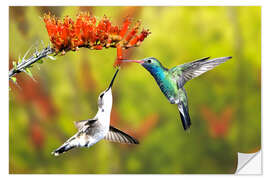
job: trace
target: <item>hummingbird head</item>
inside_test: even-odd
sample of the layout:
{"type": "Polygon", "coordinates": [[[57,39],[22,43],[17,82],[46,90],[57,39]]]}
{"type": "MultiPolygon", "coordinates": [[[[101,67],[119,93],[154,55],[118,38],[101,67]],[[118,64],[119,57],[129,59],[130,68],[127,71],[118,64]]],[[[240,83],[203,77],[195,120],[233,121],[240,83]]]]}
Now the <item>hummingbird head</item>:
{"type": "Polygon", "coordinates": [[[111,89],[114,82],[116,76],[119,70],[118,68],[113,77],[113,78],[110,83],[109,87],[99,95],[98,102],[98,108],[104,110],[102,111],[107,110],[111,110],[112,106],[112,93],[111,89]]]}
{"type": "Polygon", "coordinates": [[[148,57],[150,58],[146,58],[141,60],[123,60],[123,62],[133,62],[141,64],[142,66],[148,70],[148,71],[153,72],[160,69],[166,69],[166,68],[162,66],[162,65],[157,59],[153,57],[148,57]]]}

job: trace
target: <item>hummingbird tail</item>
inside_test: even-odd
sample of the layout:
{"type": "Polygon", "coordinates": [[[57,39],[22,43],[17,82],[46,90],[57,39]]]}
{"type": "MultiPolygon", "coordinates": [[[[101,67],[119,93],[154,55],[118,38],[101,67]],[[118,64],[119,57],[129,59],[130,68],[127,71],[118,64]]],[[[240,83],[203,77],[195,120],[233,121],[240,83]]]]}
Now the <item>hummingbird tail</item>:
{"type": "Polygon", "coordinates": [[[182,103],[184,102],[180,102],[178,105],[178,109],[180,114],[182,123],[184,130],[188,130],[190,128],[191,124],[191,122],[187,107],[182,103]]]}
{"type": "Polygon", "coordinates": [[[65,143],[57,149],[51,153],[54,154],[52,155],[58,156],[63,153],[70,150],[71,149],[75,147],[76,147],[73,143],[67,142],[65,143]]]}

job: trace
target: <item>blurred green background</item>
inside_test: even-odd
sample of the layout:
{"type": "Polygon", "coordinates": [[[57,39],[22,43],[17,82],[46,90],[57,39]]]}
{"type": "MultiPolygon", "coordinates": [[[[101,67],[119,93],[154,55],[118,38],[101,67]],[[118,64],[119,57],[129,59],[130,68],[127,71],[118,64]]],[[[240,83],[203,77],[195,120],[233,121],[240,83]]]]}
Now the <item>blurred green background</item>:
{"type": "Polygon", "coordinates": [[[105,14],[110,17],[113,23],[121,25],[124,18],[129,14],[134,20],[141,19],[143,27],[150,29],[152,33],[139,47],[126,50],[124,55],[126,58],[139,59],[152,56],[157,58],[168,68],[200,58],[208,56],[214,57],[233,56],[231,60],[223,64],[186,84],[186,88],[189,99],[189,105],[192,124],[190,133],[185,133],[180,124],[179,114],[176,106],[170,104],[161,92],[151,76],[146,70],[137,64],[130,64],[122,68],[113,88],[114,101],[111,122],[114,126],[136,137],[140,142],[138,146],[112,143],[103,140],[90,148],[74,149],[58,157],[53,157],[50,153],[76,132],[73,121],[87,119],[93,117],[97,110],[97,97],[108,85],[115,70],[112,65],[116,56],[116,49],[108,49],[100,51],[81,49],[77,52],[69,52],[63,56],[58,56],[56,61],[47,60],[38,68],[36,64],[32,69],[36,82],[23,73],[16,75],[20,88],[10,82],[9,101],[9,173],[147,173],[234,173],[237,165],[237,152],[249,153],[258,151],[261,146],[261,7],[255,7],[72,7],[49,7],[9,7],[9,53],[10,69],[13,60],[17,61],[19,55],[23,56],[30,46],[42,40],[47,44],[49,39],[42,17],[44,13],[50,12],[62,18],[67,14],[74,19],[79,11],[90,11],[96,16],[101,17],[105,14]]]}

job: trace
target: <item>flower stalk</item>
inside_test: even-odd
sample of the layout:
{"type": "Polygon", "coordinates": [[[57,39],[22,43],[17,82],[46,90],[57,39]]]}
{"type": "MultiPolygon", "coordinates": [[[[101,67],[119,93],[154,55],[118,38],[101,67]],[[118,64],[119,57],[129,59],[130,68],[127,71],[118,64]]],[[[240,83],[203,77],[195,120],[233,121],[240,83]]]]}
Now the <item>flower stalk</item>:
{"type": "Polygon", "coordinates": [[[42,57],[43,58],[48,57],[46,58],[54,59],[53,57],[49,56],[49,55],[54,53],[54,49],[49,45],[48,46],[40,50],[41,51],[36,51],[33,55],[26,59],[25,59],[31,48],[27,51],[23,58],[19,58],[18,62],[14,61],[13,62],[13,67],[9,72],[9,79],[11,79],[15,84],[16,82],[16,78],[12,76],[19,73],[22,72],[23,72],[27,73],[29,76],[33,78],[30,69],[33,65],[33,64],[37,62],[39,63],[43,63],[42,57]]]}

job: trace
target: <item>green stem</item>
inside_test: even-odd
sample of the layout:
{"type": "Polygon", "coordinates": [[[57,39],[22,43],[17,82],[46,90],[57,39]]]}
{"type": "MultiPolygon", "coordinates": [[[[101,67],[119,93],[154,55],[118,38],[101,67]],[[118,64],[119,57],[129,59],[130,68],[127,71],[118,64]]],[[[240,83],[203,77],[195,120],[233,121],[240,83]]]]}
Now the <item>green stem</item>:
{"type": "Polygon", "coordinates": [[[26,68],[28,68],[33,64],[39,60],[45,57],[46,57],[51,54],[54,53],[54,49],[49,46],[45,48],[38,52],[37,52],[29,58],[25,60],[23,58],[22,62],[19,63],[16,68],[12,68],[9,72],[9,79],[16,74],[20,73],[21,72],[25,72],[26,68]]]}

